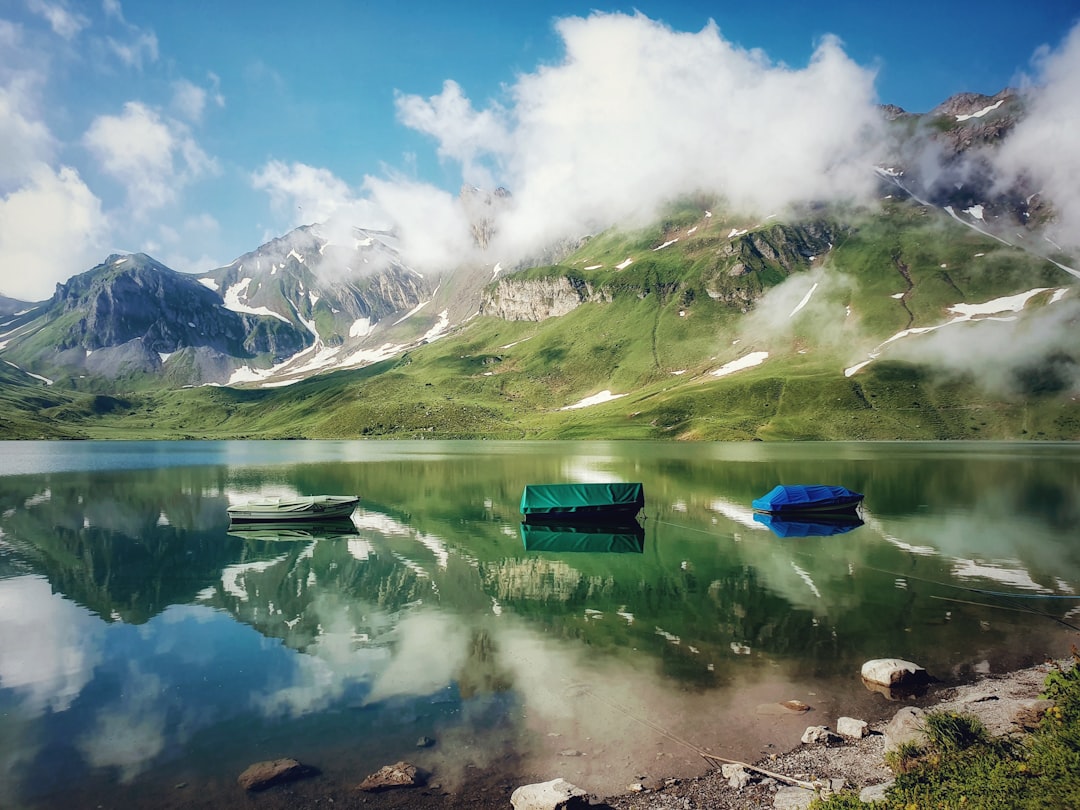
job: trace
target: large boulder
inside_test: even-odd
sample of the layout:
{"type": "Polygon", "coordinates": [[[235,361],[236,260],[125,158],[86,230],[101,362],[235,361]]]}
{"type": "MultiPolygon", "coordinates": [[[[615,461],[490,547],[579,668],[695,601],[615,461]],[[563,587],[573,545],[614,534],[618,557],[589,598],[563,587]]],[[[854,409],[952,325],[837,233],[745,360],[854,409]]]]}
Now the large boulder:
{"type": "Polygon", "coordinates": [[[905,706],[898,711],[884,729],[885,747],[886,752],[894,750],[904,743],[914,743],[918,745],[924,745],[927,740],[924,730],[925,711],[917,707],[911,706],[905,706]]]}
{"type": "Polygon", "coordinates": [[[560,778],[547,782],[527,785],[517,788],[511,796],[511,803],[514,810],[571,810],[575,808],[586,808],[591,806],[587,792],[560,778]]]}
{"type": "Polygon", "coordinates": [[[919,683],[925,684],[930,680],[928,674],[924,668],[911,662],[895,658],[869,660],[862,665],[861,674],[864,681],[888,687],[907,686],[919,683]]]}

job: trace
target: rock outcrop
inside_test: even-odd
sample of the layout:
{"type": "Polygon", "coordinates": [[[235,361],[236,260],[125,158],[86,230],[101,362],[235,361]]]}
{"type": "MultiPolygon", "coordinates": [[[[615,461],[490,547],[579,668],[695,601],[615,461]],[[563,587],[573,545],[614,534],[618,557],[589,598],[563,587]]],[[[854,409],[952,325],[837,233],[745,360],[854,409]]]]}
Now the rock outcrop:
{"type": "Polygon", "coordinates": [[[511,321],[540,321],[567,314],[586,302],[610,302],[611,294],[601,288],[597,288],[580,277],[568,275],[553,276],[518,280],[512,277],[500,280],[481,304],[481,313],[511,321]]]}

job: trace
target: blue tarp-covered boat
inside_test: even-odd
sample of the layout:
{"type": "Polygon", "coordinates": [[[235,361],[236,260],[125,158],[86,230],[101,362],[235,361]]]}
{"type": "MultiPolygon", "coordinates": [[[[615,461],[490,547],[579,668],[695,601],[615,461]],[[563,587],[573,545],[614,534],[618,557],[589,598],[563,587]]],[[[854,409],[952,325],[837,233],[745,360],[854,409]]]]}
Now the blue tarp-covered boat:
{"type": "Polygon", "coordinates": [[[564,484],[526,485],[522,495],[520,509],[527,523],[548,522],[606,522],[614,524],[625,524],[633,520],[644,507],[643,487],[641,483],[592,483],[588,484],[564,484]]]}
{"type": "Polygon", "coordinates": [[[854,492],[842,486],[814,485],[778,485],[765,495],[752,501],[752,506],[755,511],[772,514],[839,513],[854,513],[864,497],[861,493],[854,492]]]}

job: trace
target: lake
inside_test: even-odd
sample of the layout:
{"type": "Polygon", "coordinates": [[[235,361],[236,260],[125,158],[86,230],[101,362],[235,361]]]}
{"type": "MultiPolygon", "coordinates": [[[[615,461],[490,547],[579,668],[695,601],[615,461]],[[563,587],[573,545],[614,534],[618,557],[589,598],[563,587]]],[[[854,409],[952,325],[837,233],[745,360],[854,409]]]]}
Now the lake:
{"type": "Polygon", "coordinates": [[[326,786],[352,786],[383,765],[409,759],[449,791],[479,769],[569,780],[600,796],[620,791],[643,776],[691,775],[705,770],[699,751],[748,761],[795,746],[807,725],[835,725],[836,717],[886,718],[901,704],[865,687],[858,674],[865,659],[896,656],[917,662],[945,684],[1067,655],[1080,627],[1080,445],[999,443],[299,442],[0,442],[0,807],[13,808],[227,805],[242,798],[235,777],[251,762],[290,755],[318,768],[326,786]],[[637,531],[547,534],[523,530],[517,504],[528,483],[641,481],[647,503],[637,531]],[[759,522],[749,503],[779,483],[837,483],[866,494],[861,520],[828,537],[759,522]],[[357,494],[362,503],[348,523],[278,532],[230,527],[225,507],[260,495],[357,494]],[[811,705],[804,715],[778,707],[788,699],[811,705]]]}

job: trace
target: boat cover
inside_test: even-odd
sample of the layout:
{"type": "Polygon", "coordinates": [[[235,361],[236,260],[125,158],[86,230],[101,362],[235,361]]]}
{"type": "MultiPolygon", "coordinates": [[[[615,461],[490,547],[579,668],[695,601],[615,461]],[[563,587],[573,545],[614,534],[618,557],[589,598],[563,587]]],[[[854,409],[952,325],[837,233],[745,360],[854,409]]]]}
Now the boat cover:
{"type": "Polygon", "coordinates": [[[814,485],[777,485],[767,494],[752,501],[752,507],[756,510],[764,512],[777,512],[821,509],[831,507],[842,508],[846,506],[853,506],[864,497],[842,486],[814,485]]]}
{"type": "Polygon", "coordinates": [[[526,485],[522,495],[520,509],[526,515],[588,514],[594,516],[607,512],[628,513],[634,515],[644,507],[643,485],[639,483],[591,483],[587,484],[568,484],[526,485]]]}

